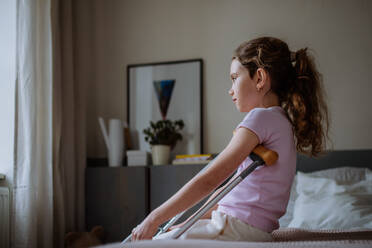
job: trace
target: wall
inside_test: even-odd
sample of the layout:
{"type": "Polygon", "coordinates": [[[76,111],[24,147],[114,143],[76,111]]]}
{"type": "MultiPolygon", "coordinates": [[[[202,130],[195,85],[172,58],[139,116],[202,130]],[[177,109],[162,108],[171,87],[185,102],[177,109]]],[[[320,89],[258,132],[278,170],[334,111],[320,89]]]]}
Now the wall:
{"type": "Polygon", "coordinates": [[[229,79],[229,66],[233,50],[242,42],[263,35],[275,36],[287,41],[292,51],[306,46],[312,49],[317,65],[323,76],[332,120],[331,127],[332,149],[351,149],[372,148],[372,133],[370,129],[372,121],[371,79],[372,35],[372,2],[367,0],[349,1],[331,0],[325,1],[287,0],[281,1],[271,0],[263,1],[255,0],[245,1],[233,0],[229,1],[207,0],[202,1],[192,0],[140,0],[136,1],[112,0],[86,1],[87,8],[79,8],[77,15],[90,10],[91,20],[87,29],[93,31],[86,36],[92,37],[92,55],[87,64],[92,75],[88,95],[88,157],[104,157],[106,153],[96,117],[112,118],[117,117],[126,120],[126,66],[130,64],[200,58],[204,59],[204,151],[209,152],[220,152],[229,140],[233,129],[244,115],[237,112],[227,92],[231,83],[229,79]]]}

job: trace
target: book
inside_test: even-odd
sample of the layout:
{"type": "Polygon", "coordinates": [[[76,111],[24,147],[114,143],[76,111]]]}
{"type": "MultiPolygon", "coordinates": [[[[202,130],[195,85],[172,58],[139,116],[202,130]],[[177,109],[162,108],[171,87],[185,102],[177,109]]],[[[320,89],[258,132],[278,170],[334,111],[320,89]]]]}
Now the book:
{"type": "Polygon", "coordinates": [[[172,163],[173,165],[188,164],[207,164],[213,160],[197,160],[187,161],[173,160],[172,163]]]}
{"type": "Polygon", "coordinates": [[[206,164],[212,161],[217,155],[218,154],[192,154],[188,155],[182,154],[180,155],[176,155],[174,161],[173,159],[172,164],[206,164]]]}
{"type": "Polygon", "coordinates": [[[201,158],[199,159],[209,158],[213,155],[211,154],[179,154],[181,155],[176,155],[175,158],[178,159],[193,158],[201,158]]]}

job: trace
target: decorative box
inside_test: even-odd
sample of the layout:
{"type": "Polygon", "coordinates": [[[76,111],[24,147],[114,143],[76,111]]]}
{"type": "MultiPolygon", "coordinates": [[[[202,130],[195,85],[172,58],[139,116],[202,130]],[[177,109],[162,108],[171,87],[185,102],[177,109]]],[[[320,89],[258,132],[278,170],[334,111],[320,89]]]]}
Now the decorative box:
{"type": "Polygon", "coordinates": [[[149,164],[149,153],[145,151],[137,150],[129,150],[126,152],[127,158],[127,162],[128,166],[144,166],[149,164]]]}

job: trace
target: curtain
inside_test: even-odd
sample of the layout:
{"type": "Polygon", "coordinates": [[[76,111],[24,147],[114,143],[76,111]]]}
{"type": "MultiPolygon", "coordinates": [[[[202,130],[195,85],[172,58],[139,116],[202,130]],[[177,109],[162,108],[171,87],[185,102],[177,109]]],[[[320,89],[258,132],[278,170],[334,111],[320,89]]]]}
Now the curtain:
{"type": "Polygon", "coordinates": [[[75,30],[77,25],[74,12],[78,1],[70,0],[54,0],[52,3],[52,15],[53,57],[53,152],[55,165],[54,182],[56,186],[54,201],[55,215],[55,243],[61,245],[63,241],[64,234],[69,231],[85,231],[85,221],[84,170],[86,166],[85,125],[85,88],[84,83],[76,69],[79,67],[79,52],[75,47],[78,39],[75,35],[75,30]]]}
{"type": "Polygon", "coordinates": [[[15,147],[12,216],[12,222],[11,243],[12,247],[53,247],[53,195],[52,134],[52,67],[51,25],[49,20],[50,6],[50,1],[44,0],[31,1],[19,0],[17,4],[17,28],[16,33],[17,37],[16,52],[16,92],[15,147]]]}
{"type": "Polygon", "coordinates": [[[17,0],[17,59],[15,153],[12,216],[12,228],[11,237],[12,247],[63,247],[64,236],[67,231],[84,231],[84,170],[86,161],[85,148],[85,93],[84,85],[75,72],[76,62],[74,28],[74,0],[17,0]]]}

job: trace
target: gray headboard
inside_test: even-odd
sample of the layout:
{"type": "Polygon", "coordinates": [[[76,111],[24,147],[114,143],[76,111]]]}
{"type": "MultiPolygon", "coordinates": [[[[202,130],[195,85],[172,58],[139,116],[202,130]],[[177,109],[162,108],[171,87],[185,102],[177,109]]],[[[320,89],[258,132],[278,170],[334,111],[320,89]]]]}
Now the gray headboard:
{"type": "Polygon", "coordinates": [[[311,158],[307,156],[300,154],[297,155],[297,170],[303,172],[309,172],[327,169],[339,167],[362,167],[372,169],[372,149],[367,149],[365,150],[343,150],[329,151],[324,155],[317,158],[311,158]]]}

